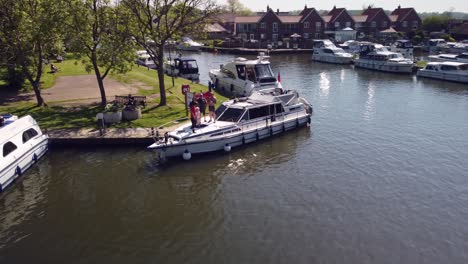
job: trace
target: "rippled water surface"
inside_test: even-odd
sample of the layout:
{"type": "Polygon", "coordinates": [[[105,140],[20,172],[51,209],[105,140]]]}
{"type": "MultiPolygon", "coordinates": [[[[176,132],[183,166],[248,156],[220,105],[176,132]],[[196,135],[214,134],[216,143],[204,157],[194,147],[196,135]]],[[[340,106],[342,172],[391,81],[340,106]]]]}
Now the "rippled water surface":
{"type": "MultiPolygon", "coordinates": [[[[272,65],[275,72],[280,71],[283,86],[297,89],[315,108],[311,126],[227,153],[198,157],[188,162],[172,161],[163,165],[156,164],[153,154],[142,147],[90,149],[52,149],[38,165],[0,196],[0,263],[468,263],[468,85],[418,79],[411,75],[386,74],[340,66],[311,62],[308,55],[272,56],[272,65]]],[[[202,82],[207,83],[207,70],[231,59],[235,55],[215,55],[206,53],[190,54],[197,59],[202,71],[202,82]]]]}

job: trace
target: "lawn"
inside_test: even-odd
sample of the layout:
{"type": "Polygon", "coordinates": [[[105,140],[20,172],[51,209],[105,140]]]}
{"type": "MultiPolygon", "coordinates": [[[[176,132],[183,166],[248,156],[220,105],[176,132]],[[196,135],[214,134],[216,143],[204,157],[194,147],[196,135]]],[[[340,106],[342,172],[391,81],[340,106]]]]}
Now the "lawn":
{"type": "MultiPolygon", "coordinates": [[[[118,127],[158,127],[162,125],[170,125],[172,121],[186,117],[186,113],[184,103],[184,96],[181,92],[181,88],[182,84],[189,84],[192,92],[196,92],[207,91],[207,87],[203,85],[192,83],[188,80],[180,78],[175,78],[173,87],[171,77],[165,75],[165,82],[167,101],[167,106],[158,106],[159,102],[159,85],[156,71],[140,67],[135,66],[132,70],[124,74],[112,74],[108,77],[115,79],[121,82],[133,85],[139,88],[138,95],[144,95],[153,99],[147,100],[147,106],[142,109],[142,118],[129,122],[123,122],[113,126],[118,127]]],[[[14,103],[0,107],[0,113],[11,113],[21,116],[29,114],[35,118],[42,128],[52,129],[65,128],[75,128],[94,127],[96,124],[96,114],[103,111],[102,107],[96,105],[70,106],[73,101],[65,102],[47,102],[49,107],[37,107],[35,103],[27,102],[14,103]]],[[[55,65],[59,68],[59,72],[54,74],[46,73],[44,75],[43,89],[51,87],[55,82],[56,77],[63,76],[84,75],[89,74],[84,70],[84,66],[76,60],[69,59],[55,65]]],[[[218,104],[228,99],[216,93],[218,104]]]]}

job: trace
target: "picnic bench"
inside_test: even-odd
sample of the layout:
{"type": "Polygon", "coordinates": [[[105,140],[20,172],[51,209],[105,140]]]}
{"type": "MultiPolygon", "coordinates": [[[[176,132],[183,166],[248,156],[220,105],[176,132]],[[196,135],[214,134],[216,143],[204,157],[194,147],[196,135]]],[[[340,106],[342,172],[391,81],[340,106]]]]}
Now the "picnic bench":
{"type": "Polygon", "coordinates": [[[115,103],[127,105],[133,103],[136,105],[139,105],[143,107],[146,107],[146,96],[137,96],[129,95],[127,96],[115,96],[115,103]]]}

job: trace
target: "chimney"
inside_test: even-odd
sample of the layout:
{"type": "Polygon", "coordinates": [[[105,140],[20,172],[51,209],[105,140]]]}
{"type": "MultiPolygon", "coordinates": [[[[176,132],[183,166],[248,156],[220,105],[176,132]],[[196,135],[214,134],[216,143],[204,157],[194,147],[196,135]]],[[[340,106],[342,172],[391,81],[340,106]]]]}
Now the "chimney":
{"type": "Polygon", "coordinates": [[[270,9],[268,4],[266,9],[267,13],[270,9]]]}
{"type": "Polygon", "coordinates": [[[398,9],[402,8],[401,7],[401,5],[398,5],[398,9]]]}
{"type": "Polygon", "coordinates": [[[371,9],[371,5],[370,6],[369,4],[368,9],[371,9]]]}
{"type": "Polygon", "coordinates": [[[305,4],[304,10],[308,9],[307,8],[307,4],[305,4]]]}
{"type": "Polygon", "coordinates": [[[336,5],[334,5],[333,8],[334,11],[336,9],[336,5]]]}
{"type": "Polygon", "coordinates": [[[279,13],[279,7],[277,10],[277,16],[279,13]]]}

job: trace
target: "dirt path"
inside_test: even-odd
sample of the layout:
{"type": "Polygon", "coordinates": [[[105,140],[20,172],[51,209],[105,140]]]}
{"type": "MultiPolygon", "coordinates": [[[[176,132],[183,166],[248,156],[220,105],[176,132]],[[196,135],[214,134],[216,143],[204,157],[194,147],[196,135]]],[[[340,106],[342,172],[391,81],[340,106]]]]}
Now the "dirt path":
{"type": "MultiPolygon", "coordinates": [[[[82,103],[94,103],[101,102],[99,88],[95,76],[91,75],[84,75],[80,76],[66,76],[58,77],[54,86],[41,92],[43,97],[46,102],[79,100],[82,103]]],[[[104,83],[106,92],[106,96],[109,101],[113,100],[115,95],[122,95],[135,94],[138,90],[129,85],[121,83],[113,79],[105,78],[104,83]]],[[[35,97],[33,95],[30,101],[35,101],[35,97]]]]}

